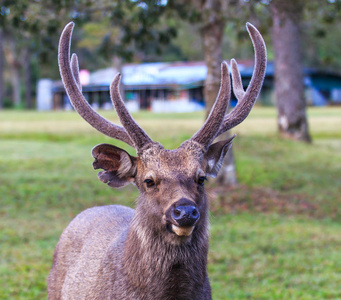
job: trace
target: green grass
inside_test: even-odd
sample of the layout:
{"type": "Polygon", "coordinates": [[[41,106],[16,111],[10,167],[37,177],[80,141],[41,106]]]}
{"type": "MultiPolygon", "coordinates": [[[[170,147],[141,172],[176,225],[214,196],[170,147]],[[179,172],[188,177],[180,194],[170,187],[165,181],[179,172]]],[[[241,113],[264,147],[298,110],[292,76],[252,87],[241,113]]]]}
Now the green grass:
{"type": "Polygon", "coordinates": [[[212,228],[211,252],[209,259],[209,268],[215,299],[337,299],[341,297],[341,255],[340,224],[325,220],[309,220],[301,218],[276,215],[269,215],[265,217],[261,215],[241,214],[237,216],[226,215],[214,221],[212,228]]]}
{"type": "MultiPolygon", "coordinates": [[[[280,140],[276,133],[275,109],[256,107],[246,121],[234,130],[238,135],[234,145],[240,187],[231,189],[217,188],[212,179],[208,186],[211,202],[211,238],[208,268],[213,292],[213,299],[341,299],[341,195],[341,108],[315,108],[309,110],[309,120],[314,143],[310,145],[280,140]]],[[[116,203],[133,206],[138,193],[132,185],[120,190],[111,189],[99,181],[92,167],[91,148],[98,143],[112,143],[125,148],[133,155],[134,150],[99,134],[77,115],[71,112],[51,112],[45,113],[14,111],[1,111],[0,119],[0,299],[46,299],[46,280],[51,264],[54,248],[62,231],[76,214],[88,207],[116,203]]],[[[152,114],[145,112],[133,115],[152,138],[161,142],[168,148],[175,148],[197,130],[202,123],[203,113],[183,114],[152,114]]],[[[118,121],[113,112],[103,112],[106,118],[118,121]]]]}

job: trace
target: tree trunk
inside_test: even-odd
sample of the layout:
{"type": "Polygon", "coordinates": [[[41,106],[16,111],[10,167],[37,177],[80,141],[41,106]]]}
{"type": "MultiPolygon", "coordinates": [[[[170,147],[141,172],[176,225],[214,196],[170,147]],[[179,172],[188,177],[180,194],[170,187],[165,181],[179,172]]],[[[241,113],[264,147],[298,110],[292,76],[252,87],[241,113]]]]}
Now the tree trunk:
{"type": "Polygon", "coordinates": [[[7,44],[5,48],[4,47],[4,51],[8,65],[11,71],[11,76],[12,94],[12,100],[15,107],[19,107],[21,103],[20,90],[21,89],[20,82],[20,63],[16,56],[15,47],[15,42],[10,34],[6,34],[6,38],[7,44]]]}
{"type": "Polygon", "coordinates": [[[4,104],[4,94],[5,96],[4,89],[4,75],[3,77],[4,71],[4,60],[3,43],[3,35],[1,29],[0,31],[0,109],[2,109],[4,104]]]}
{"type": "MultiPolygon", "coordinates": [[[[222,39],[225,25],[224,21],[217,21],[210,23],[201,29],[201,36],[203,44],[206,64],[207,66],[207,76],[205,82],[204,94],[206,105],[206,117],[207,117],[216,99],[220,87],[221,77],[221,67],[220,67],[222,60],[222,39]]],[[[236,185],[237,181],[234,158],[232,148],[231,148],[225,158],[217,179],[219,184],[230,185],[236,185]]],[[[219,137],[219,140],[226,139],[230,136],[228,132],[219,137]]]]}
{"type": "Polygon", "coordinates": [[[20,75],[19,68],[17,64],[10,64],[11,72],[11,77],[12,91],[12,95],[13,103],[15,107],[20,107],[21,103],[20,88],[21,90],[20,81],[20,75]]]}
{"type": "Polygon", "coordinates": [[[273,22],[273,43],[275,59],[275,90],[278,112],[278,127],[280,136],[296,140],[307,142],[311,142],[311,138],[308,131],[308,124],[306,114],[306,102],[304,94],[304,86],[303,81],[304,79],[301,55],[301,47],[300,43],[301,39],[300,22],[303,12],[303,2],[299,0],[298,1],[290,0],[274,0],[270,2],[273,22]]]}
{"type": "Polygon", "coordinates": [[[31,60],[30,51],[29,49],[25,49],[25,53],[24,58],[25,58],[23,62],[24,73],[25,83],[25,104],[27,109],[31,109],[33,108],[32,97],[32,77],[31,60]]]}

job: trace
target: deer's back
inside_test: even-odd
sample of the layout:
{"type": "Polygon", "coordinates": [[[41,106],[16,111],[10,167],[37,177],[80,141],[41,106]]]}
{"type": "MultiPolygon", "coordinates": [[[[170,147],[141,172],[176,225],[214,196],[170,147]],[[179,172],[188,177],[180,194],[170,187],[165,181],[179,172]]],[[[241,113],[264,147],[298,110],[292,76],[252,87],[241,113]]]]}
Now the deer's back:
{"type": "Polygon", "coordinates": [[[122,250],[123,243],[126,238],[129,229],[129,225],[134,215],[134,210],[130,208],[118,205],[109,205],[111,206],[96,207],[85,210],[77,216],[75,218],[64,231],[56,247],[54,255],[53,264],[48,280],[48,289],[49,299],[87,299],[96,285],[101,268],[102,262],[106,255],[109,245],[116,253],[118,258],[122,250]]]}

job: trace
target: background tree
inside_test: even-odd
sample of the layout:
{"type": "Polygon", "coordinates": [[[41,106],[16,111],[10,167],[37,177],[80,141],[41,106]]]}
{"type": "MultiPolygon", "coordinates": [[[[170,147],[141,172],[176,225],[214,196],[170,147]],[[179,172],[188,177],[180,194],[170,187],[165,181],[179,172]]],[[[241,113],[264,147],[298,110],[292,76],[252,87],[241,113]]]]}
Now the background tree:
{"type": "Polygon", "coordinates": [[[303,30],[304,34],[303,39],[303,44],[310,46],[304,48],[304,55],[303,60],[305,65],[325,69],[336,72],[339,72],[341,65],[341,57],[340,53],[341,43],[341,36],[339,33],[340,24],[341,2],[340,0],[334,1],[325,1],[323,5],[322,5],[321,1],[314,0],[316,1],[306,1],[305,6],[303,22],[303,30]]]}
{"type": "MultiPolygon", "coordinates": [[[[205,80],[204,95],[206,106],[206,117],[207,117],[214,103],[220,87],[220,65],[223,60],[222,51],[223,38],[227,20],[229,19],[231,6],[238,7],[238,1],[230,0],[214,0],[194,1],[169,1],[169,6],[178,13],[179,17],[187,20],[193,24],[197,24],[202,44],[207,70],[207,75],[205,80]]],[[[228,185],[237,185],[237,180],[233,152],[232,147],[225,158],[220,172],[218,176],[218,183],[228,185]]],[[[225,133],[217,139],[228,139],[229,133],[225,133]]]]}
{"type": "MultiPolygon", "coordinates": [[[[201,26],[200,30],[207,70],[207,75],[205,81],[204,91],[206,106],[206,115],[207,117],[214,103],[220,87],[220,65],[223,60],[222,51],[223,37],[228,15],[228,9],[235,3],[234,1],[218,0],[207,0],[201,2],[199,9],[201,17],[201,26]]],[[[218,180],[221,184],[228,185],[237,185],[237,179],[233,151],[232,147],[226,156],[218,176],[218,180]]],[[[218,138],[219,140],[226,139],[230,136],[228,132],[218,138]]],[[[197,5],[195,0],[192,5],[197,5]]]]}
{"type": "Polygon", "coordinates": [[[4,55],[10,69],[10,74],[12,89],[12,97],[14,106],[19,107],[21,100],[21,88],[20,77],[21,61],[20,59],[21,55],[19,51],[19,43],[15,40],[13,35],[7,31],[5,31],[4,36],[6,43],[4,49],[4,55]]]}
{"type": "Polygon", "coordinates": [[[3,107],[4,101],[4,94],[5,96],[4,89],[4,57],[3,46],[4,42],[1,28],[0,31],[0,109],[4,108],[3,107]]]}
{"type": "Polygon", "coordinates": [[[64,12],[71,11],[72,1],[64,1],[60,3],[56,1],[47,0],[43,3],[39,1],[19,0],[2,0],[0,10],[0,28],[2,32],[4,53],[11,75],[12,97],[14,106],[18,107],[23,105],[31,109],[33,105],[32,100],[33,94],[32,83],[33,74],[32,63],[38,63],[43,65],[55,57],[55,46],[58,40],[57,33],[64,18],[69,19],[69,14],[64,12]],[[25,100],[22,104],[21,97],[21,90],[24,85],[25,100]]]}
{"type": "Polygon", "coordinates": [[[287,138],[308,142],[312,141],[308,129],[308,123],[306,115],[306,100],[304,94],[304,86],[303,82],[304,78],[302,61],[301,28],[301,21],[303,16],[304,0],[272,0],[270,4],[273,24],[272,29],[273,39],[273,46],[275,58],[275,90],[278,113],[278,127],[280,135],[287,138]]]}

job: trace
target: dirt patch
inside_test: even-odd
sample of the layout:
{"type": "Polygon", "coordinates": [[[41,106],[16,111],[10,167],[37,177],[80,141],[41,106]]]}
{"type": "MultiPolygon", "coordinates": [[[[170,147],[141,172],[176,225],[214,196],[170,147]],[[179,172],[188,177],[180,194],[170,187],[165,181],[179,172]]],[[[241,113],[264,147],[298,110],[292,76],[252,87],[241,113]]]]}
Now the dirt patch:
{"type": "Polygon", "coordinates": [[[214,213],[221,214],[242,212],[249,211],[266,213],[275,212],[283,214],[300,214],[318,217],[318,205],[311,203],[306,195],[298,194],[287,194],[273,190],[264,188],[252,188],[244,186],[232,187],[223,187],[211,187],[207,189],[210,202],[210,210],[214,213]]]}

